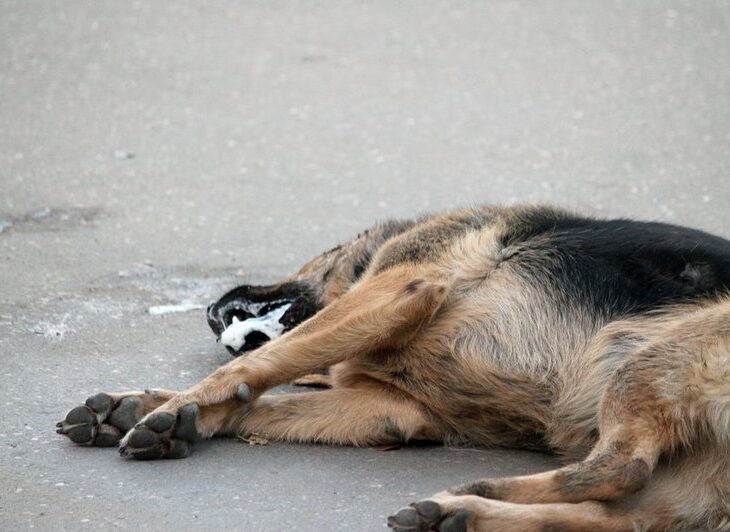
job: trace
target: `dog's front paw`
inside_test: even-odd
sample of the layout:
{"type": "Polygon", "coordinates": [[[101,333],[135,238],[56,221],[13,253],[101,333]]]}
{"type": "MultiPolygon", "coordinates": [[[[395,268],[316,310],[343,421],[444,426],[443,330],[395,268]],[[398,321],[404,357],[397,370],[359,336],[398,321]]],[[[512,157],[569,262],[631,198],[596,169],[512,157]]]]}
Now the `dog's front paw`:
{"type": "Polygon", "coordinates": [[[126,434],[120,445],[120,454],[125,457],[134,458],[140,460],[150,460],[164,458],[174,459],[187,457],[191,453],[194,443],[199,440],[201,436],[196,426],[199,410],[197,403],[189,403],[173,413],[164,410],[152,412],[135,425],[133,429],[126,434]]]}
{"type": "Polygon", "coordinates": [[[112,394],[100,393],[88,398],[84,405],[76,407],[69,412],[63,421],[56,424],[57,433],[64,435],[79,445],[108,447],[115,446],[123,436],[144,414],[143,398],[132,395],[121,397],[116,397],[112,394]]]}

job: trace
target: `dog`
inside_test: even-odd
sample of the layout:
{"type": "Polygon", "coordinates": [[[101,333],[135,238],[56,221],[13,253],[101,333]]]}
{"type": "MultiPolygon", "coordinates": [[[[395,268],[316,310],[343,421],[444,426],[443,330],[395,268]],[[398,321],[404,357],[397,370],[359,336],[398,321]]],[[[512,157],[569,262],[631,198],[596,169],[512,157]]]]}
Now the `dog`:
{"type": "Polygon", "coordinates": [[[428,440],[454,445],[497,446],[538,450],[562,455],[568,466],[531,476],[480,480],[452,488],[397,511],[386,523],[396,531],[671,530],[700,528],[730,530],[730,241],[700,231],[661,223],[598,219],[544,206],[491,207],[484,206],[411,220],[383,222],[309,262],[296,275],[270,286],[239,286],[207,308],[207,321],[220,339],[238,323],[247,323],[241,335],[225,345],[237,357],[185,392],[154,390],[96,394],[68,413],[57,429],[79,445],[120,446],[121,455],[141,460],[186,457],[197,440],[214,436],[258,433],[275,440],[361,446],[428,440]],[[267,389],[296,380],[328,389],[303,393],[263,395],[267,389]],[[275,314],[276,327],[254,327],[275,314]]]}

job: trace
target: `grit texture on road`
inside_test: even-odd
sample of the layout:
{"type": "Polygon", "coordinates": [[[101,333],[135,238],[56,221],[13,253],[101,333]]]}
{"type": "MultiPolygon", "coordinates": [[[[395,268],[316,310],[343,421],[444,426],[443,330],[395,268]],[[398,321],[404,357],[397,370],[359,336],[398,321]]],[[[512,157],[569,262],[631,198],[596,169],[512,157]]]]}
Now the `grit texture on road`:
{"type": "Polygon", "coordinates": [[[209,333],[202,310],[156,316],[147,313],[150,306],[181,303],[204,304],[235,284],[268,282],[295,270],[304,260],[348,238],[376,220],[477,203],[551,202],[605,216],[631,216],[691,225],[730,237],[730,7],[723,1],[406,2],[109,2],[0,0],[0,480],[0,529],[102,529],[383,530],[386,515],[405,503],[471,478],[541,471],[557,463],[552,457],[504,450],[451,449],[437,446],[388,451],[282,444],[254,447],[233,439],[204,442],[188,460],[141,463],[121,459],[114,450],[77,448],[54,432],[54,423],[92,392],[147,387],[186,388],[230,358],[209,333]]]}

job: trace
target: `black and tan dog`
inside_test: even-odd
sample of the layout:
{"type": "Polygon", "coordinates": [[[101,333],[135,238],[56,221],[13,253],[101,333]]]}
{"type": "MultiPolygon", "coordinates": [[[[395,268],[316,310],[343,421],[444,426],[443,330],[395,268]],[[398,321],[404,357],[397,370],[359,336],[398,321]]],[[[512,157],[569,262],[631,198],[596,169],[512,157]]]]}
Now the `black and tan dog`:
{"type": "Polygon", "coordinates": [[[235,321],[248,319],[262,309],[290,305],[279,321],[287,333],[271,341],[260,331],[251,332],[241,350],[257,348],[225,365],[186,392],[153,391],[98,394],[70,412],[58,429],[80,445],[120,445],[122,455],[140,459],[185,457],[196,440],[218,435],[261,433],[272,439],[350,445],[371,445],[422,439],[449,443],[541,449],[561,454],[572,464],[554,471],[525,477],[486,479],[450,489],[399,511],[387,522],[395,530],[672,530],[697,527],[730,530],[730,287],[730,241],[698,231],[659,223],[593,219],[550,208],[529,207],[503,208],[484,207],[411,221],[384,223],[315,259],[290,279],[269,287],[242,286],[230,292],[208,310],[208,321],[218,336],[235,321]],[[262,395],[268,388],[302,378],[327,384],[331,389],[297,394],[262,395]],[[329,367],[329,377],[315,374],[329,367]]]}

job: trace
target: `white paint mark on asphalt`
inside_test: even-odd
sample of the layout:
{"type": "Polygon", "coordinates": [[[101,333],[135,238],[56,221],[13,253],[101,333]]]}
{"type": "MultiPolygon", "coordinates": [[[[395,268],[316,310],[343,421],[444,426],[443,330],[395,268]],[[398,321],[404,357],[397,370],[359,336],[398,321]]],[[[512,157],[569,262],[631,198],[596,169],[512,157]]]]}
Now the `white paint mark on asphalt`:
{"type": "Polygon", "coordinates": [[[185,301],[179,304],[153,306],[148,308],[148,313],[152,315],[163,315],[173,313],[190,312],[188,311],[205,309],[206,305],[185,301]]]}

